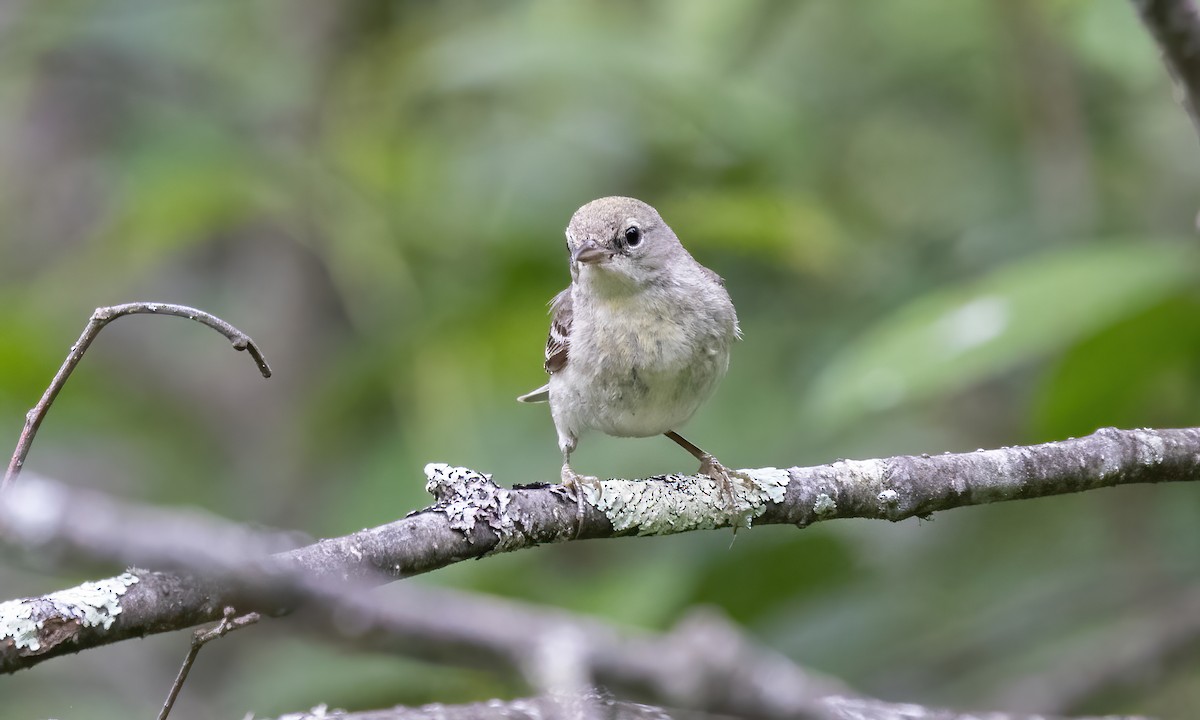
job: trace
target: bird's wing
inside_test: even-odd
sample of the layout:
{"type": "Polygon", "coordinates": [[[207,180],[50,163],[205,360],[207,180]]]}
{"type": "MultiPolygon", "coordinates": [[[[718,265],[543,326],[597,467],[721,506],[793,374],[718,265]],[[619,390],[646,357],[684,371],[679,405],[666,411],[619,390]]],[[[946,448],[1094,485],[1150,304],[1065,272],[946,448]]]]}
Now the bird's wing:
{"type": "MultiPolygon", "coordinates": [[[[566,366],[568,358],[568,351],[573,312],[571,295],[569,287],[553,298],[550,304],[551,324],[546,344],[544,369],[549,373],[557,372],[566,366]]],[[[549,398],[549,383],[516,399],[520,402],[529,403],[546,402],[549,398]]]]}
{"type": "MultiPolygon", "coordinates": [[[[698,265],[705,275],[721,287],[724,288],[726,284],[723,277],[705,266],[698,265]]],[[[733,328],[735,340],[741,340],[743,335],[735,312],[733,319],[733,328]]]]}
{"type": "Polygon", "coordinates": [[[706,276],[724,288],[725,284],[726,284],[724,278],[714,271],[703,265],[697,264],[697,265],[706,276]]]}
{"type": "Polygon", "coordinates": [[[556,295],[551,302],[551,323],[545,350],[545,360],[544,367],[547,372],[552,374],[564,368],[567,365],[573,314],[572,298],[569,287],[556,295]]]}

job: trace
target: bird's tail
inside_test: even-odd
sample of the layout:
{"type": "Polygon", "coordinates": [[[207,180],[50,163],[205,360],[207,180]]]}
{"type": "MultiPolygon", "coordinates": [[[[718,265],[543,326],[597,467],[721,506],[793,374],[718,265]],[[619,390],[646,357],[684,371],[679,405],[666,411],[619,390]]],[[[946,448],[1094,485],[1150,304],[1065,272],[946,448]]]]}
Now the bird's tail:
{"type": "Polygon", "coordinates": [[[539,388],[526,394],[522,395],[517,398],[517,402],[528,403],[532,403],[547,402],[549,397],[549,383],[539,388]]]}

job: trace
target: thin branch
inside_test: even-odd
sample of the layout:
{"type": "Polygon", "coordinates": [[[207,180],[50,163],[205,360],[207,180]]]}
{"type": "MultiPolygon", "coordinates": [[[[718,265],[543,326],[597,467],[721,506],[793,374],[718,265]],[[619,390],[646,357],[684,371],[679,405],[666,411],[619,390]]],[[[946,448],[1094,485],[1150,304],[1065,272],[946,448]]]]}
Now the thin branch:
{"type": "Polygon", "coordinates": [[[158,720],[166,720],[176,701],[184,683],[202,647],[213,640],[223,637],[230,632],[258,622],[261,616],[257,613],[249,613],[238,617],[233,607],[226,607],[224,618],[215,627],[197,630],[193,634],[188,652],[174,681],[158,716],[158,720]]]}
{"type": "Polygon", "coordinates": [[[736,491],[742,518],[731,518],[721,498],[721,485],[707,477],[669,476],[640,481],[607,479],[588,495],[581,525],[575,501],[555,485],[505,490],[480,473],[441,465],[428,466],[429,488],[439,500],[434,506],[388,524],[265,557],[248,551],[223,559],[189,546],[167,532],[140,540],[134,529],[147,522],[90,496],[51,491],[22,502],[19,490],[0,497],[0,536],[23,548],[170,567],[172,547],[191,558],[175,567],[211,563],[216,576],[138,571],[48,596],[0,603],[0,672],[14,672],[52,657],[147,634],[175,630],[218,619],[226,605],[280,615],[295,606],[266,591],[274,577],[301,570],[312,590],[381,583],[494,553],[575,539],[644,534],[666,534],[743,522],[791,524],[800,527],[835,518],[871,518],[895,521],[960,507],[1124,485],[1200,479],[1200,429],[1101,431],[1087,437],[1032,446],[934,456],[906,456],[783,470],[772,468],[742,471],[752,480],[736,491]]]}
{"type": "Polygon", "coordinates": [[[1158,45],[1167,68],[1182,92],[1182,102],[1196,130],[1200,134],[1200,12],[1191,0],[1130,0],[1158,45]]]}
{"type": "Polygon", "coordinates": [[[224,320],[209,313],[183,305],[148,302],[135,302],[96,309],[39,402],[27,413],[25,424],[0,486],[0,494],[9,488],[21,472],[35,436],[50,407],[91,344],[104,327],[117,318],[134,314],[149,314],[168,315],[190,319],[210,327],[225,336],[237,351],[248,351],[265,379],[271,377],[271,370],[259,348],[250,337],[224,320]]]}

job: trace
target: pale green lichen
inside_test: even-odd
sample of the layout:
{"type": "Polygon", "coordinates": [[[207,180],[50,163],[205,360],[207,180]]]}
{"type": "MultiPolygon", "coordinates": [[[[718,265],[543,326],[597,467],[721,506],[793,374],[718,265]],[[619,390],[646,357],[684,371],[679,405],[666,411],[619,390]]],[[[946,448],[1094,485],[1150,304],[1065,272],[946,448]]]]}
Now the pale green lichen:
{"type": "Polygon", "coordinates": [[[60,623],[74,621],[82,628],[99,627],[109,629],[123,609],[119,601],[130,587],[140,581],[134,574],[125,573],[117,577],[88,583],[42,597],[0,602],[0,642],[11,640],[17,649],[35,651],[41,650],[40,632],[47,621],[52,620],[60,623]]]}
{"type": "Polygon", "coordinates": [[[1139,465],[1150,466],[1161,465],[1164,460],[1166,449],[1166,443],[1161,436],[1145,433],[1133,432],[1138,442],[1137,447],[1137,461],[1139,465]]]}
{"type": "Polygon", "coordinates": [[[838,482],[847,485],[880,485],[886,475],[887,461],[882,459],[873,459],[871,460],[840,460],[833,463],[830,467],[838,482]]]}
{"type": "Polygon", "coordinates": [[[732,489],[732,497],[720,481],[703,476],[687,476],[673,475],[651,481],[617,479],[585,484],[582,488],[587,502],[604,513],[617,533],[635,529],[639,535],[660,535],[699,529],[710,529],[730,524],[739,527],[749,527],[751,520],[764,512],[768,504],[782,502],[790,478],[786,470],[773,468],[736,471],[732,489]]]}
{"type": "Polygon", "coordinates": [[[433,509],[446,515],[452,528],[462,533],[470,541],[473,528],[480,523],[484,523],[498,536],[498,542],[491,552],[504,552],[522,546],[522,537],[508,510],[513,494],[492,481],[491,475],[442,463],[428,463],[424,469],[427,479],[426,490],[438,499],[433,509]]]}
{"type": "Polygon", "coordinates": [[[819,518],[828,518],[834,516],[837,511],[837,504],[828,494],[822,493],[818,495],[813,507],[813,511],[819,518]]]}

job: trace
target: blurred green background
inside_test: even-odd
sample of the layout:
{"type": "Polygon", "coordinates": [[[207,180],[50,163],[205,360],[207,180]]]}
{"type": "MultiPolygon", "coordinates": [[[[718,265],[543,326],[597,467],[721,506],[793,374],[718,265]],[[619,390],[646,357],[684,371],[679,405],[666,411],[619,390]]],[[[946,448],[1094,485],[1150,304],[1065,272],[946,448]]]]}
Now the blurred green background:
{"type": "MultiPolygon", "coordinates": [[[[1125,0],[454,2],[11,0],[0,7],[0,418],[11,441],[94,306],[143,299],[192,304],[223,316],[259,341],[277,373],[269,382],[211,331],[177,319],[125,318],[105,331],[51,412],[28,467],[70,482],[165,506],[198,506],[235,519],[334,536],[391,520],[426,504],[421,469],[430,460],[472,466],[506,483],[556,480],[560,460],[547,408],[516,405],[514,397],[540,384],[547,300],[568,281],[562,230],[576,207],[600,195],[630,194],[654,203],[697,258],[726,277],[745,330],[726,381],[685,433],[733,467],[827,463],[838,458],[965,450],[1065,438],[1105,426],[1190,426],[1200,423],[1200,310],[1194,241],[1200,147],[1149,38],[1125,0]]],[[[1123,489],[945,513],[926,523],[835,522],[803,531],[780,527],[673,537],[577,543],[459,565],[420,580],[559,606],[650,629],[668,628],[694,604],[715,603],[767,644],[883,698],[975,708],[1151,713],[1186,718],[1200,703],[1200,652],[1179,653],[1070,701],[1062,683],[1171,622],[1181,599],[1200,586],[1200,503],[1192,486],[1123,489]]],[[[248,629],[204,650],[173,717],[210,719],[295,711],[320,702],[347,708],[516,696],[528,690],[499,677],[350,652],[297,633],[285,620],[248,629]]],[[[116,718],[153,716],[188,644],[179,633],[88,652],[0,679],[6,717],[116,718]]],[[[621,477],[694,469],[694,461],[665,439],[621,440],[589,435],[574,458],[580,471],[621,477]]],[[[86,579],[6,555],[0,567],[0,598],[43,593],[86,579]]]]}

